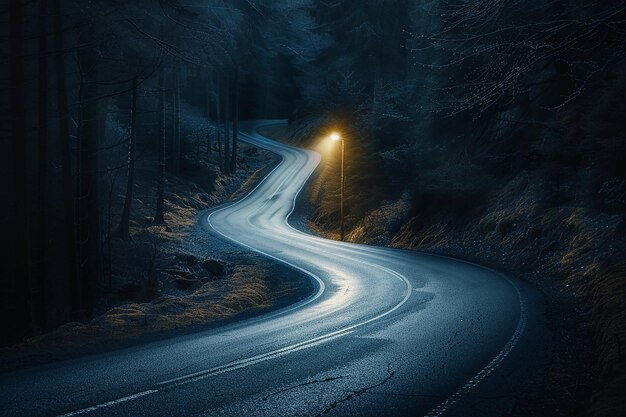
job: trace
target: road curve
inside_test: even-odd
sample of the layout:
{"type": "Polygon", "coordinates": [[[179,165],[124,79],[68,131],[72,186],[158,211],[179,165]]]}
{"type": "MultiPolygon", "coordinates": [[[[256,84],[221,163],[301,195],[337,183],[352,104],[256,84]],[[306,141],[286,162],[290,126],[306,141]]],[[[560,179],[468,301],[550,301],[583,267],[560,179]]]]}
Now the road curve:
{"type": "Polygon", "coordinates": [[[282,160],[262,182],[241,200],[206,214],[206,227],[230,243],[258,252],[310,276],[317,288],[309,298],[279,311],[212,330],[99,355],[32,368],[0,376],[0,408],[5,416],[299,416],[344,415],[377,416],[501,415],[541,376],[542,365],[548,356],[542,296],[523,282],[491,269],[447,257],[326,240],[295,229],[288,223],[296,198],[321,159],[317,153],[274,142],[255,132],[261,122],[242,123],[241,140],[281,155],[282,160]]]}

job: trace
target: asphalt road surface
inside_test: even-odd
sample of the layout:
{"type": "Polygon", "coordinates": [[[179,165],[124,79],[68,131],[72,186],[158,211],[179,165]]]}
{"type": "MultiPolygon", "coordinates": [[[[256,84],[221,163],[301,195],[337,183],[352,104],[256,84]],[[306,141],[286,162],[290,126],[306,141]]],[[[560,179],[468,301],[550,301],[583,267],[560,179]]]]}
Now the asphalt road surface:
{"type": "Polygon", "coordinates": [[[540,294],[522,281],[488,268],[451,258],[408,251],[330,241],[297,230],[288,223],[297,196],[320,161],[320,154],[274,142],[255,133],[260,121],[241,124],[242,140],[279,154],[283,161],[253,190],[237,203],[219,208],[203,217],[209,231],[222,237],[226,244],[242,246],[288,265],[309,276],[317,285],[313,296],[280,311],[210,330],[106,353],[26,369],[0,375],[0,414],[9,416],[333,416],[495,416],[503,414],[539,380],[548,357],[549,334],[545,325],[543,299],[540,294]]]}

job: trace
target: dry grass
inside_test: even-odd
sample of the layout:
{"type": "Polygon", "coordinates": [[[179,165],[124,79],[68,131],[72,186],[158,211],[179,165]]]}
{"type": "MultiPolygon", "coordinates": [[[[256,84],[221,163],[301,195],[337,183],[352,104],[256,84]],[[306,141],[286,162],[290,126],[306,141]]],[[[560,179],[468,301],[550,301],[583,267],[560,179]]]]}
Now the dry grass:
{"type": "Polygon", "coordinates": [[[626,262],[603,265],[599,262],[595,261],[580,272],[569,278],[575,283],[586,300],[591,321],[594,325],[595,343],[597,350],[599,366],[599,372],[598,377],[599,385],[596,389],[592,398],[592,415],[598,417],[613,416],[615,411],[623,408],[626,389],[626,362],[623,351],[626,338],[626,316],[624,310],[624,302],[626,298],[626,262]]]}
{"type": "Polygon", "coordinates": [[[267,308],[271,306],[276,297],[271,292],[267,282],[272,279],[269,270],[255,266],[236,266],[231,276],[225,279],[206,283],[190,294],[179,296],[168,295],[159,297],[151,302],[126,304],[112,309],[88,323],[67,323],[51,333],[28,340],[20,349],[25,350],[47,350],[60,351],[86,344],[94,345],[109,341],[162,332],[196,325],[213,324],[244,314],[249,310],[267,308]]]}
{"type": "Polygon", "coordinates": [[[376,209],[370,211],[360,223],[348,233],[347,238],[348,241],[379,245],[388,245],[391,241],[394,234],[406,220],[407,214],[410,208],[410,204],[408,199],[408,195],[405,196],[397,201],[387,203],[376,209]]]}
{"type": "Polygon", "coordinates": [[[418,217],[413,217],[408,221],[392,239],[390,246],[398,248],[415,249],[427,247],[431,249],[436,249],[445,245],[449,242],[450,236],[448,233],[448,225],[442,222],[423,227],[417,227],[414,225],[421,222],[418,217]],[[416,229],[420,231],[415,232],[416,229]]]}
{"type": "MultiPolygon", "coordinates": [[[[623,261],[625,252],[623,242],[619,235],[623,219],[621,215],[612,215],[579,207],[559,206],[547,208],[542,203],[541,187],[531,181],[523,187],[509,187],[501,192],[497,200],[459,232],[449,225],[445,218],[435,219],[430,225],[411,219],[393,239],[393,245],[398,247],[441,250],[472,257],[511,270],[527,272],[551,277],[560,281],[562,286],[573,288],[582,304],[594,334],[596,384],[591,399],[590,414],[598,417],[611,416],[622,406],[626,371],[623,350],[626,334],[624,308],[626,297],[626,265],[623,261]]],[[[580,379],[579,375],[571,383],[576,385],[580,379]]],[[[553,376],[560,384],[564,378],[553,376]]]]}

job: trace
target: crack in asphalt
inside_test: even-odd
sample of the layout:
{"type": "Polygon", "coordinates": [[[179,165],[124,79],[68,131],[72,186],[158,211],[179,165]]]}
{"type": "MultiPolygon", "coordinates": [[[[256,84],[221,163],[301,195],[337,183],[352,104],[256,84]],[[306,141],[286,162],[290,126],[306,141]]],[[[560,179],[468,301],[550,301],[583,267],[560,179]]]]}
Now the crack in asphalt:
{"type": "Polygon", "coordinates": [[[318,380],[314,380],[299,384],[283,389],[277,391],[269,394],[262,398],[265,402],[269,398],[276,395],[295,389],[300,387],[312,385],[320,383],[328,382],[333,381],[344,378],[346,376],[338,376],[336,377],[331,377],[323,379],[318,380]]]}
{"type": "Polygon", "coordinates": [[[355,391],[350,392],[347,396],[339,400],[333,402],[325,409],[321,412],[317,414],[317,417],[330,413],[334,409],[340,404],[350,401],[366,393],[371,390],[379,387],[385,384],[395,375],[395,371],[390,369],[393,362],[389,364],[387,369],[388,375],[380,382],[376,384],[369,386],[363,387],[355,391]]]}

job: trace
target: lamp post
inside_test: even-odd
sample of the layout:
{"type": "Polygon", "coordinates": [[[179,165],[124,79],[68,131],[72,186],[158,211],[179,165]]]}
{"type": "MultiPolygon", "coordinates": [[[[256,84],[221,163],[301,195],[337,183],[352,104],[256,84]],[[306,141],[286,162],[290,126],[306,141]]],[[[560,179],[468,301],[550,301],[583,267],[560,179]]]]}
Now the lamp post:
{"type": "Polygon", "coordinates": [[[337,142],[337,141],[341,142],[341,175],[340,198],[340,240],[343,241],[344,239],[344,184],[345,180],[344,175],[344,163],[345,145],[345,141],[338,132],[333,132],[330,136],[330,140],[337,142]]]}

